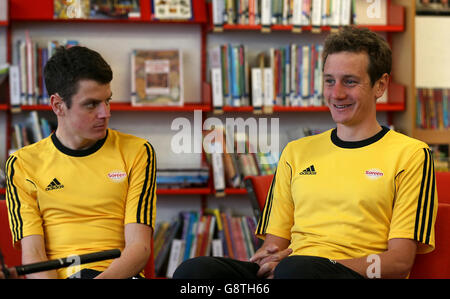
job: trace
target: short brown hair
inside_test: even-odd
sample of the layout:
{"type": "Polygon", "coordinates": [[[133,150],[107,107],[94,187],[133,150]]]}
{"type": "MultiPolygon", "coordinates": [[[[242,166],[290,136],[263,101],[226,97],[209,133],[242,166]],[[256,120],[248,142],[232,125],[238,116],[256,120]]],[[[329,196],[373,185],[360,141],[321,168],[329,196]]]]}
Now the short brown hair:
{"type": "Polygon", "coordinates": [[[113,77],[112,71],[109,65],[98,52],[81,46],[74,46],[66,49],[62,46],[56,49],[56,52],[45,65],[44,72],[45,83],[49,96],[58,93],[69,109],[72,103],[71,100],[72,96],[77,93],[80,80],[93,80],[100,84],[106,84],[111,82],[113,77]]]}
{"type": "Polygon", "coordinates": [[[366,28],[359,28],[352,26],[343,26],[338,32],[330,34],[326,39],[324,44],[323,61],[322,71],[328,55],[344,51],[357,53],[362,52],[367,52],[369,59],[368,73],[370,77],[372,86],[385,73],[390,74],[392,65],[392,52],[387,42],[382,37],[366,28]]]}

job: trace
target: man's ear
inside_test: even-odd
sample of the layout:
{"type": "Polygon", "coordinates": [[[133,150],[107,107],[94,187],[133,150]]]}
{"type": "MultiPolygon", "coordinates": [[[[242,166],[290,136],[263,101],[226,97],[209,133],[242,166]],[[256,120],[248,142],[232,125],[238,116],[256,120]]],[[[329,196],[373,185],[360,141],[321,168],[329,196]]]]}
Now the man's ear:
{"type": "Polygon", "coordinates": [[[376,98],[377,99],[383,96],[384,93],[387,89],[389,84],[390,76],[386,73],[384,73],[381,77],[381,78],[377,80],[374,87],[376,88],[375,92],[376,98]]]}
{"type": "Polygon", "coordinates": [[[52,94],[50,97],[50,104],[54,113],[58,116],[64,116],[65,112],[66,106],[64,102],[60,96],[56,93],[57,94],[52,94]]]}

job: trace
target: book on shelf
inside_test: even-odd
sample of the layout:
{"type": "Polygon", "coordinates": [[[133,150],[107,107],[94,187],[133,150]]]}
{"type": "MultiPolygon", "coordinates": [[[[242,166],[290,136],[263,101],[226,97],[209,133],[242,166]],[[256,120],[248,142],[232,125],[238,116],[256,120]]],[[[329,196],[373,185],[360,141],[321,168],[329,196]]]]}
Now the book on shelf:
{"type": "Polygon", "coordinates": [[[426,0],[415,0],[416,2],[416,15],[446,15],[446,16],[450,15],[450,5],[448,1],[449,0],[432,0],[434,1],[426,0]]]}
{"type": "Polygon", "coordinates": [[[258,147],[252,144],[247,134],[242,132],[234,132],[234,126],[231,126],[226,129],[220,128],[205,132],[203,143],[207,160],[212,166],[213,172],[214,186],[217,194],[223,195],[225,188],[244,188],[243,177],[250,176],[272,174],[275,172],[279,157],[275,157],[273,153],[269,152],[261,152],[258,147]]]}
{"type": "Polygon", "coordinates": [[[140,10],[140,4],[139,0],[54,0],[54,19],[108,19],[139,18],[141,17],[140,10]]]}
{"type": "Polygon", "coordinates": [[[122,19],[126,18],[130,19],[141,18],[140,5],[140,0],[92,0],[90,2],[90,12],[89,19],[122,19]]]}
{"type": "Polygon", "coordinates": [[[37,111],[31,111],[28,115],[24,122],[15,123],[13,126],[13,131],[11,137],[12,142],[11,149],[19,149],[25,146],[36,142],[40,140],[49,136],[56,129],[56,125],[44,118],[39,118],[37,111]]]}
{"type": "Polygon", "coordinates": [[[8,0],[0,0],[0,21],[8,21],[9,17],[8,19],[8,0]]]}
{"type": "Polygon", "coordinates": [[[8,63],[0,63],[0,86],[5,82],[8,77],[8,75],[10,71],[10,64],[8,63]]]}
{"type": "Polygon", "coordinates": [[[188,20],[193,18],[192,9],[192,0],[172,0],[168,1],[162,0],[151,0],[152,19],[163,20],[188,20]]]}
{"type": "Polygon", "coordinates": [[[221,59],[221,51],[220,47],[214,47],[208,52],[209,60],[209,66],[211,70],[211,77],[212,97],[214,113],[219,114],[223,113],[224,95],[223,89],[224,90],[222,78],[221,59]]]}
{"type": "Polygon", "coordinates": [[[54,19],[85,19],[89,18],[90,12],[90,0],[54,0],[53,4],[54,12],[54,19]]]}
{"type": "MultiPolygon", "coordinates": [[[[222,30],[223,25],[261,25],[264,32],[269,32],[272,25],[281,25],[285,26],[292,25],[294,32],[301,32],[303,26],[313,26],[313,32],[320,32],[320,26],[331,26],[334,28],[345,25],[349,25],[352,21],[352,2],[362,2],[366,3],[366,1],[339,0],[267,0],[230,1],[212,0],[213,23],[214,27],[218,31],[222,30]]],[[[386,0],[374,1],[376,6],[381,1],[381,7],[386,7],[386,0]]],[[[375,9],[369,6],[370,11],[376,10],[378,6],[375,9]]],[[[362,20],[361,15],[358,20],[362,20]]]]}
{"type": "Polygon", "coordinates": [[[416,96],[416,127],[424,129],[441,130],[450,128],[449,111],[449,99],[450,89],[446,88],[418,88],[416,96]]]}
{"type": "Polygon", "coordinates": [[[183,106],[183,85],[182,62],[182,55],[180,50],[176,49],[137,49],[132,51],[131,60],[131,97],[133,106],[183,106]]]}
{"type": "Polygon", "coordinates": [[[256,230],[257,221],[254,216],[243,216],[233,215],[230,210],[225,210],[207,208],[203,211],[181,211],[173,220],[158,222],[155,228],[154,242],[155,272],[157,276],[163,276],[172,277],[174,271],[181,263],[187,259],[200,256],[215,256],[235,258],[242,260],[248,260],[261,245],[261,241],[255,237],[254,233],[256,230]]]}

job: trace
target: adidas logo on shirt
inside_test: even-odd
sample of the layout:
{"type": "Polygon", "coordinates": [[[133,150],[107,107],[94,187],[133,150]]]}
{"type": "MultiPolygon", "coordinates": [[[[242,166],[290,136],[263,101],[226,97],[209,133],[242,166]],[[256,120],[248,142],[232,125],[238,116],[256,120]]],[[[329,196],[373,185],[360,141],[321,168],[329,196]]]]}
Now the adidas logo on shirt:
{"type": "Polygon", "coordinates": [[[299,175],[316,175],[317,173],[314,167],[314,165],[311,165],[311,166],[305,169],[301,172],[300,171],[299,175]]]}
{"type": "Polygon", "coordinates": [[[64,184],[63,186],[55,177],[50,184],[46,187],[45,191],[49,191],[53,190],[60,189],[64,188],[64,184]]]}

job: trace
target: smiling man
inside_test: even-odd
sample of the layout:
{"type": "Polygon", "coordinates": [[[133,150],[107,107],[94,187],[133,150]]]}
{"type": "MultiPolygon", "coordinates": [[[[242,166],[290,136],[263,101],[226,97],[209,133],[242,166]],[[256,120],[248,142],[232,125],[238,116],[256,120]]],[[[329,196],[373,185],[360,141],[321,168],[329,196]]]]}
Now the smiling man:
{"type": "Polygon", "coordinates": [[[391,70],[391,51],[387,43],[374,32],[354,27],[345,27],[338,32],[327,36],[324,47],[324,97],[337,127],[317,135],[303,138],[289,143],[283,151],[256,232],[257,236],[266,240],[249,262],[240,262],[229,259],[209,258],[200,258],[184,262],[173,275],[177,278],[254,278],[258,277],[279,278],[362,278],[366,277],[399,278],[407,277],[413,264],[416,253],[425,253],[434,250],[434,226],[437,209],[437,199],[433,161],[429,147],[424,143],[396,132],[379,124],[376,117],[376,102],[387,89],[391,70]]]}
{"type": "MultiPolygon", "coordinates": [[[[7,182],[6,196],[14,245],[22,249],[22,263],[25,264],[117,248],[122,251],[120,258],[83,265],[72,277],[91,278],[126,278],[141,275],[150,254],[150,243],[156,215],[156,161],[154,149],[147,140],[109,129],[112,70],[98,52],[78,46],[67,49],[60,47],[46,64],[44,75],[52,109],[58,121],[56,132],[41,141],[21,149],[10,156],[6,164],[7,182]]],[[[74,270],[61,269],[28,275],[32,278],[64,278],[69,276],[74,270]]]]}

